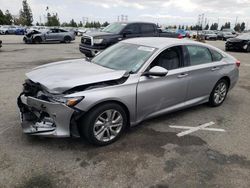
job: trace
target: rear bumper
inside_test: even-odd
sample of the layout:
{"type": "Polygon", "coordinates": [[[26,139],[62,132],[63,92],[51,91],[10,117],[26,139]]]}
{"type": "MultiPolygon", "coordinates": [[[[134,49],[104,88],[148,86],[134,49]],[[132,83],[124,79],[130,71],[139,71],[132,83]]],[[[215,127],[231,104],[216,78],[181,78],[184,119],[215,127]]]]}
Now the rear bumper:
{"type": "Polygon", "coordinates": [[[45,136],[50,137],[67,137],[71,136],[70,129],[70,124],[71,120],[74,110],[60,103],[57,103],[45,101],[32,97],[27,97],[21,94],[18,98],[18,106],[20,110],[21,125],[22,127],[23,133],[33,135],[45,136]]]}

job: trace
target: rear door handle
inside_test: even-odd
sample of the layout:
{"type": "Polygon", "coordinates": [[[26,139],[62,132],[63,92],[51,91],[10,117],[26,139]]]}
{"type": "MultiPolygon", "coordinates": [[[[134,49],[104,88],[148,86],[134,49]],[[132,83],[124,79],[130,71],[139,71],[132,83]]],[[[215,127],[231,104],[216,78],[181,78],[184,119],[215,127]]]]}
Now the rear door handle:
{"type": "Polygon", "coordinates": [[[183,78],[189,75],[187,73],[183,73],[181,75],[180,73],[177,77],[179,78],[183,78]]]}
{"type": "Polygon", "coordinates": [[[213,67],[211,70],[213,71],[218,70],[221,68],[219,67],[213,67]]]}

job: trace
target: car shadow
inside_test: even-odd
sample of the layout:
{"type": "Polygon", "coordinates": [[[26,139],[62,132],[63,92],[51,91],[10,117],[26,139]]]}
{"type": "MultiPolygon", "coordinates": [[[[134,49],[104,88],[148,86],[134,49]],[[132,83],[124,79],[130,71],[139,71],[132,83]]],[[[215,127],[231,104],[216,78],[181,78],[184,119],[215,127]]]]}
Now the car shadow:
{"type": "Polygon", "coordinates": [[[87,152],[90,157],[92,156],[99,155],[100,152],[103,153],[118,151],[129,152],[139,152],[151,154],[158,156],[160,156],[164,154],[163,146],[170,144],[174,144],[178,146],[206,145],[206,142],[197,136],[187,135],[183,137],[178,137],[175,132],[169,132],[171,131],[163,132],[157,131],[153,129],[154,123],[158,121],[158,123],[167,121],[173,118],[177,118],[202,109],[206,105],[195,106],[187,110],[183,110],[165,115],[145,121],[134,127],[128,128],[119,140],[112,144],[107,146],[100,147],[89,144],[85,139],[81,138],[47,138],[32,136],[27,136],[27,144],[30,144],[42,147],[46,147],[46,149],[50,149],[54,151],[58,150],[61,151],[76,151],[87,152]]]}

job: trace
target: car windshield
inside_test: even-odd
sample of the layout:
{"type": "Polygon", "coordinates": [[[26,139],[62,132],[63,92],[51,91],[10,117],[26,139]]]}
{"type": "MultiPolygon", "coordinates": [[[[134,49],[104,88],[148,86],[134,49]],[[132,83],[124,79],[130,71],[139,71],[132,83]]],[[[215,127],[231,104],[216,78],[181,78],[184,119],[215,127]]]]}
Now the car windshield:
{"type": "Polygon", "coordinates": [[[101,66],[115,70],[125,70],[131,73],[133,73],[137,72],[146,61],[154,52],[156,48],[138,45],[126,43],[119,43],[115,45],[114,45],[109,48],[105,50],[94,58],[93,57],[92,62],[101,66]]]}
{"type": "Polygon", "coordinates": [[[232,35],[232,33],[230,32],[224,32],[225,35],[232,35]]]}
{"type": "Polygon", "coordinates": [[[111,24],[106,27],[101,31],[111,33],[116,33],[117,34],[121,32],[123,28],[128,24],[125,23],[115,23],[111,24]]]}
{"type": "Polygon", "coordinates": [[[238,36],[235,38],[246,40],[250,40],[250,34],[243,34],[238,36]]]}

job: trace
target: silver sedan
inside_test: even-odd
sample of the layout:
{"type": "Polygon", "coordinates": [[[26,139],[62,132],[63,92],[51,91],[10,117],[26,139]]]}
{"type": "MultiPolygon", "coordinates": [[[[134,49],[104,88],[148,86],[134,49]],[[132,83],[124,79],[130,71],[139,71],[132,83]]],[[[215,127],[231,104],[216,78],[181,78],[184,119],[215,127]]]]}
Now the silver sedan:
{"type": "Polygon", "coordinates": [[[58,137],[83,136],[90,142],[97,145],[104,145],[112,143],[120,137],[127,126],[133,126],[146,119],[203,103],[208,103],[213,107],[220,106],[226,98],[228,91],[233,88],[238,79],[240,62],[228,54],[212,46],[188,40],[161,38],[136,38],[123,41],[110,47],[98,55],[90,62],[82,59],[57,62],[38,67],[26,74],[27,78],[23,91],[18,98],[18,105],[20,110],[23,132],[32,135],[58,137]]]}

